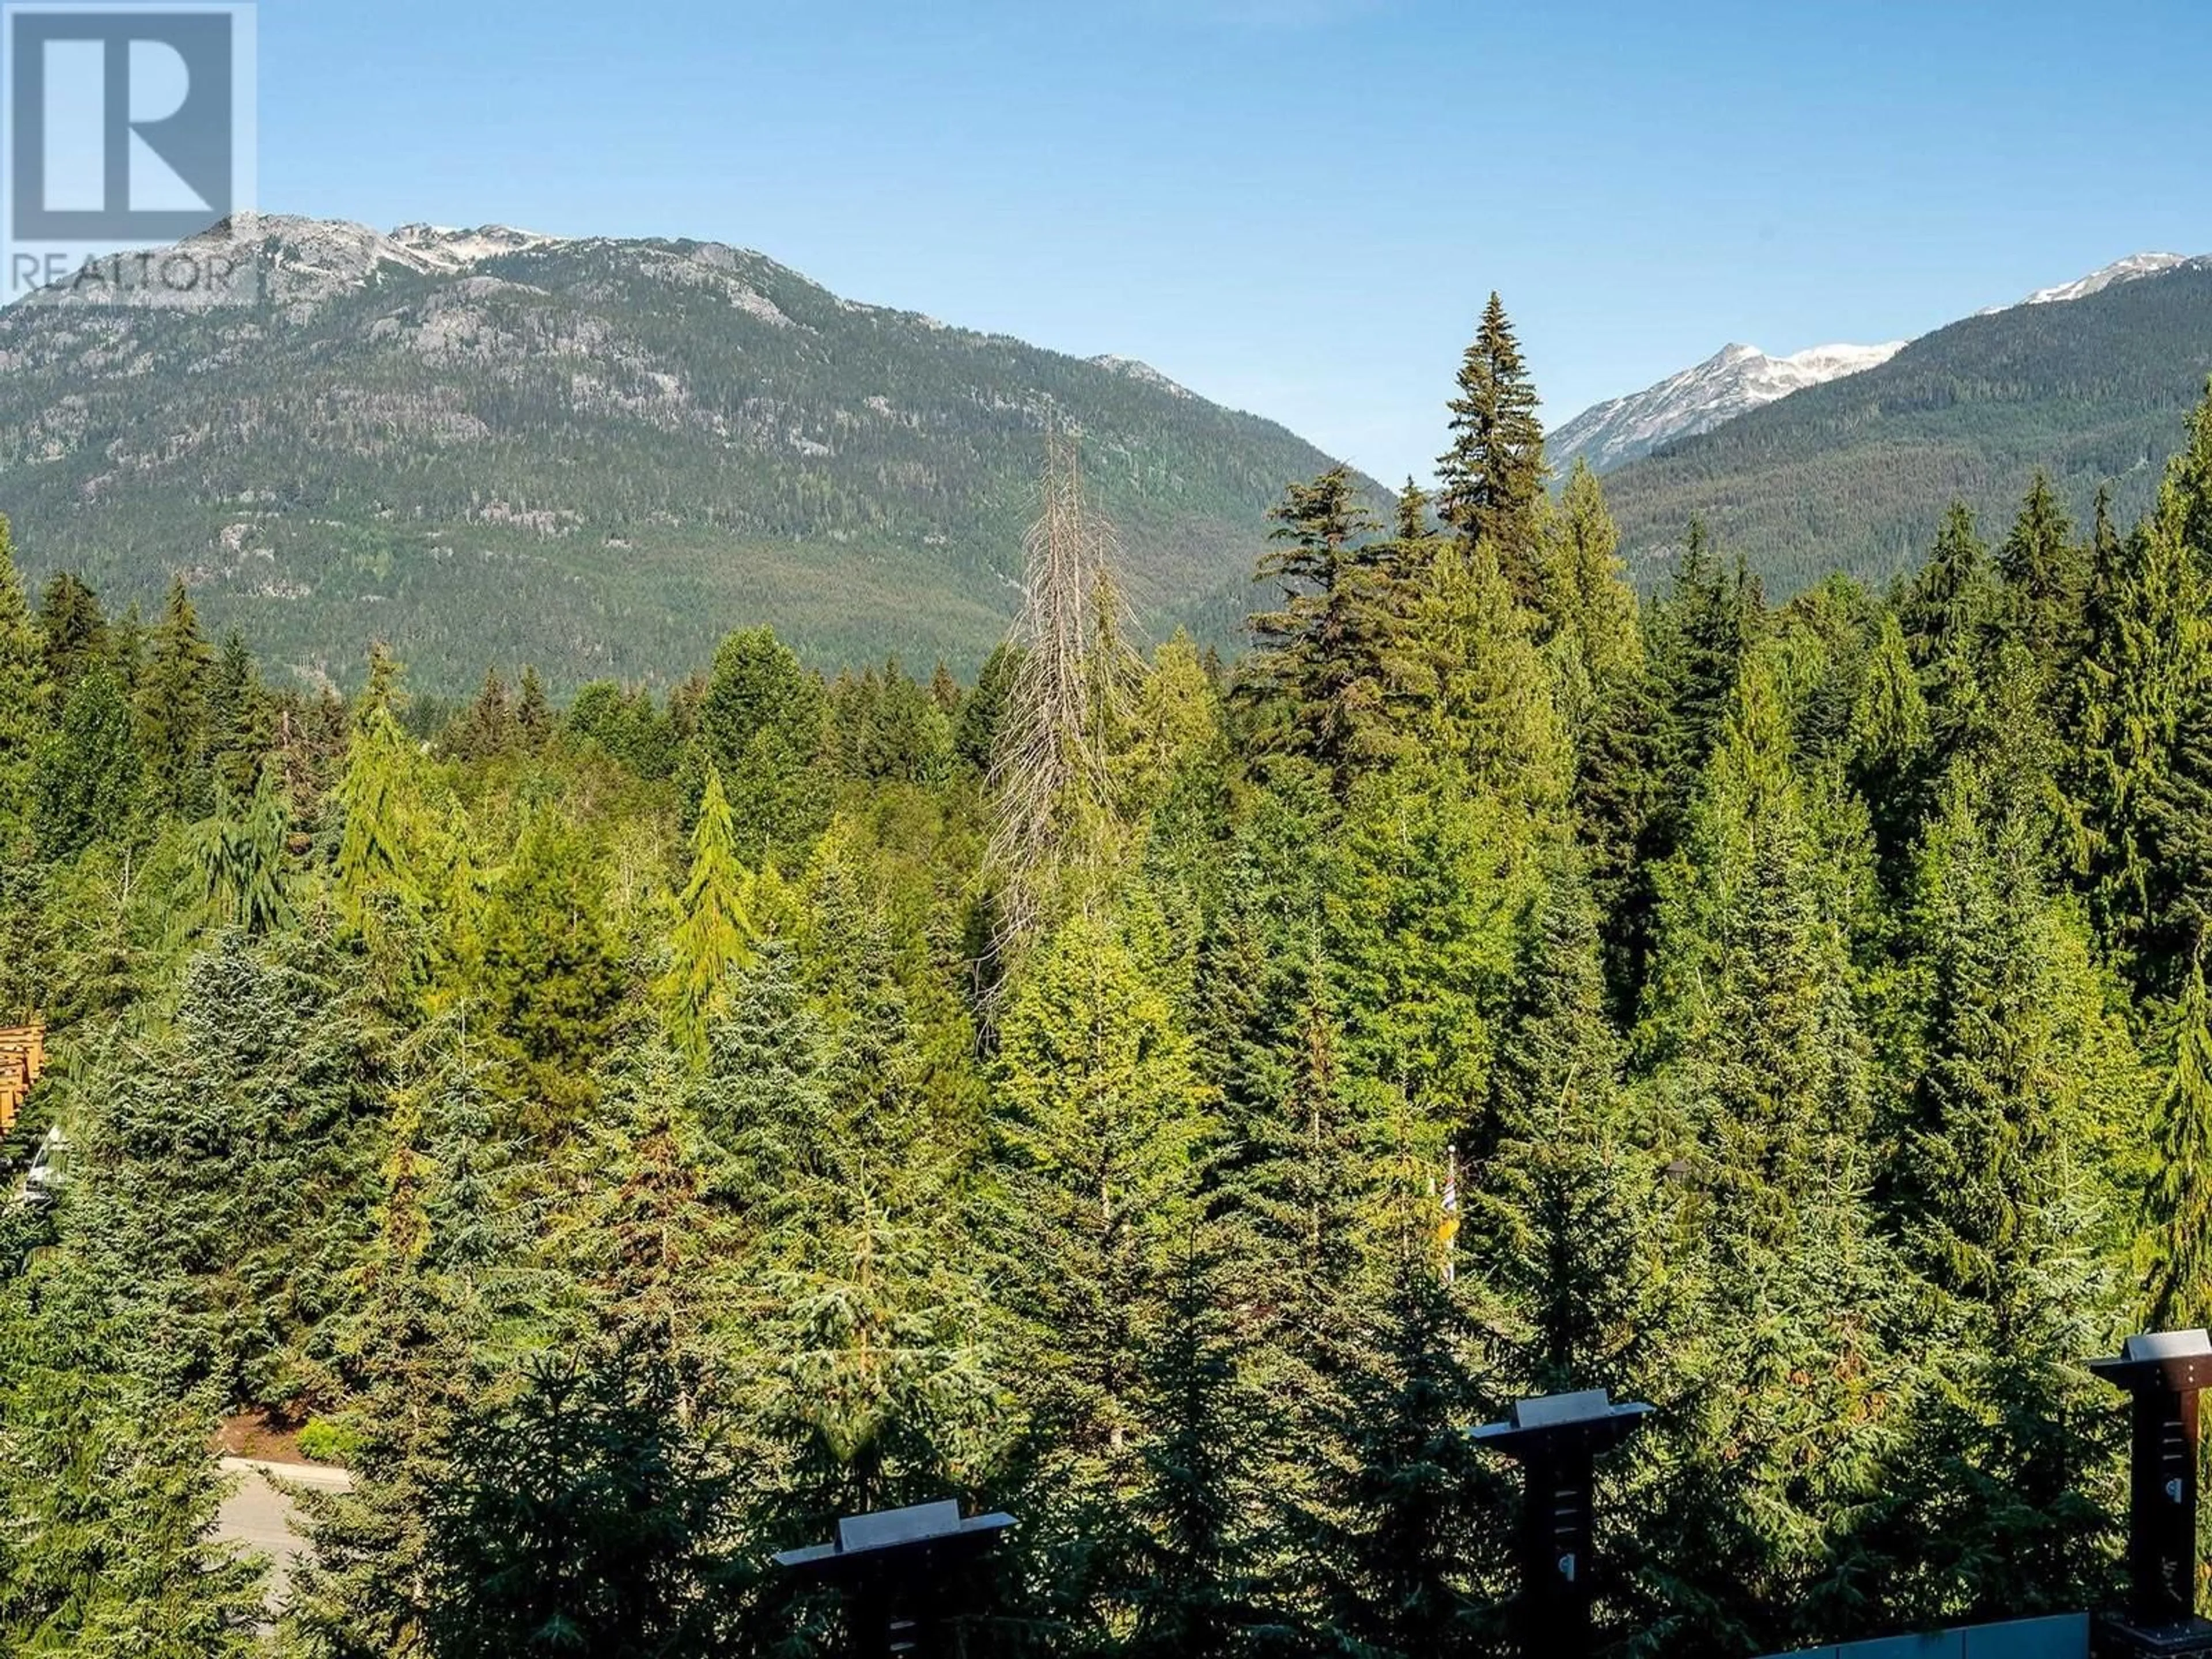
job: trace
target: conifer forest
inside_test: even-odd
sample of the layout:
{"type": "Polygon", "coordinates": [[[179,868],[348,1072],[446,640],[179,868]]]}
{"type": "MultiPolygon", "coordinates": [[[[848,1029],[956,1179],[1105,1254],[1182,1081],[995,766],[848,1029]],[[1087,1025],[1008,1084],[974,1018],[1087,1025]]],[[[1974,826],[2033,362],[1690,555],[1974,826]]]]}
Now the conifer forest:
{"type": "Polygon", "coordinates": [[[0,1654],[93,1659],[823,1659],[845,1651],[841,1601],[770,1563],[859,1513],[945,1498],[1014,1516],[962,1650],[997,1657],[1442,1659],[1507,1653],[1518,1473],[1467,1435],[1525,1397],[1598,1388],[1656,1409],[1601,1472],[1599,1632],[1615,1655],[1730,1659],[1915,1627],[2104,1605],[2121,1579],[2126,1413],[2084,1364],[2136,1331],[2212,1322],[2212,394],[2185,424],[2139,523],[2036,477],[2008,522],[1931,521],[1918,568],[1877,592],[1840,574],[1784,597],[1692,524],[1671,568],[1628,573],[1597,477],[1553,476],[1521,348],[1495,297],[1462,367],[1434,487],[1376,499],[1345,469],[1285,483],[1240,649],[1138,639],[1117,586],[1115,534],[1084,482],[1080,434],[1042,434],[1020,619],[972,683],[897,661],[829,677],[746,619],[667,694],[489,665],[472,700],[434,698],[385,650],[348,697],[204,630],[183,582],[144,617],[66,573],[29,585],[0,532],[0,1024],[44,1024],[48,1055],[0,1160],[0,1654]],[[247,1422],[355,1479],[299,1498],[307,1542],[280,1607],[215,1531],[218,1430],[247,1422]]]}

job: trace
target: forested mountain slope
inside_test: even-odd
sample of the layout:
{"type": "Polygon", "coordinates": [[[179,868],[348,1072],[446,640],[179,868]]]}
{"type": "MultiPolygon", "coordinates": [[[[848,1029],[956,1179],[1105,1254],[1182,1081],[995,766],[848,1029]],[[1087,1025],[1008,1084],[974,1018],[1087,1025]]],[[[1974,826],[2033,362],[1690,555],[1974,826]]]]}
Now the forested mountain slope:
{"type": "Polygon", "coordinates": [[[1913,342],[1881,366],[1796,393],[1622,467],[1605,480],[1634,571],[1647,580],[1694,517],[1702,517],[1723,547],[1744,553],[1779,595],[1806,586],[1834,568],[1881,580],[1917,561],[1948,502],[1963,499],[1985,523],[2008,514],[2042,466],[2073,510],[2086,518],[2100,486],[2112,485],[2115,518],[2130,523],[2148,507],[2173,431],[2212,374],[2212,262],[2194,259],[2162,273],[2118,283],[2067,303],[2029,304],[1962,320],[1913,342]]]}
{"type": "Polygon", "coordinates": [[[1243,577],[1282,480],[1318,471],[1326,458],[1277,425],[1208,404],[1138,363],[1081,360],[841,298],[759,254],[696,241],[551,240],[502,230],[374,232],[356,225],[270,217],[259,222],[264,295],[255,306],[143,310],[50,295],[0,313],[0,508],[14,517],[34,574],[78,568],[117,602],[157,598],[172,574],[185,574],[213,624],[240,627],[278,668],[307,677],[348,673],[372,638],[392,640],[424,686],[459,690],[490,660],[536,663],[556,686],[604,675],[655,680],[682,672],[733,624],[767,623],[816,660],[947,657],[972,668],[1006,629],[1048,416],[1080,434],[1089,475],[1122,530],[1138,610],[1160,617],[1243,577]]]}

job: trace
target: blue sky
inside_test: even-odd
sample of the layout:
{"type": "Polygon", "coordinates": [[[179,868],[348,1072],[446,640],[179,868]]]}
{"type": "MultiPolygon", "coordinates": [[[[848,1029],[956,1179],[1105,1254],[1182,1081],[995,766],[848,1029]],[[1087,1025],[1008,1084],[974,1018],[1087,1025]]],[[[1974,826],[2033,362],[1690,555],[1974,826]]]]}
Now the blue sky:
{"type": "Polygon", "coordinates": [[[1393,483],[1438,452],[1450,378],[1486,293],[1501,289],[1555,422],[1743,339],[1771,350],[1905,336],[2143,249],[2212,252],[2212,180],[2202,123],[2212,29],[2203,0],[1602,0],[1572,5],[1467,0],[264,0],[261,9],[263,206],[380,223],[502,222],[558,234],[688,234],[754,246],[844,293],[1075,352],[1139,356],[1211,398],[1269,415],[1393,483]]]}

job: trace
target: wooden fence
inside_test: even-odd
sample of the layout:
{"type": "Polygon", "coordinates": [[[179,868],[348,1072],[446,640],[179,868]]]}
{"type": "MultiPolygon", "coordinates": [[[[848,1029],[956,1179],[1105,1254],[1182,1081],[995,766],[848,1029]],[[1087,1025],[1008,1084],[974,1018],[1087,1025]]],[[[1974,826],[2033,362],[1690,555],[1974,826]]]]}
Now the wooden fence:
{"type": "Polygon", "coordinates": [[[40,1077],[46,1066],[45,1029],[40,1024],[21,1027],[0,1028],[0,1136],[13,1130],[29,1091],[40,1077]]]}

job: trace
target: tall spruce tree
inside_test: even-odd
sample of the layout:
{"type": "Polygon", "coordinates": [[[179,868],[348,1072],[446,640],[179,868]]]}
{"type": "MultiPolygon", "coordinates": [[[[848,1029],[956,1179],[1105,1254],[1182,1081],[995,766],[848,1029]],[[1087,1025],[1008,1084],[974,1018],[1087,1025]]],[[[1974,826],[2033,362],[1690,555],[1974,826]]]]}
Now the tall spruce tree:
{"type": "Polygon", "coordinates": [[[709,764],[691,840],[692,867],[680,901],[680,915],[670,938],[674,960],[664,988],[670,1000],[672,1023],[682,1044],[696,1057],[704,1059],[708,1018],[724,999],[731,970],[746,961],[752,932],[747,898],[749,879],[738,857],[736,826],[717,769],[709,764]]]}
{"type": "Polygon", "coordinates": [[[2089,580],[2089,549],[2075,540],[2074,525],[2044,471],[2038,470],[2009,535],[1997,554],[1997,569],[2006,586],[2009,630],[2027,649],[2046,682],[2046,696],[2055,701],[2070,686],[2075,654],[2080,647],[2089,580]]]}
{"type": "Polygon", "coordinates": [[[65,697],[78,678],[94,661],[107,659],[112,647],[108,621],[96,594],[73,572],[58,572],[49,580],[41,594],[38,623],[47,674],[58,696],[65,697]]]}
{"type": "Polygon", "coordinates": [[[2118,1235],[2111,1157],[2118,1127],[2142,1109],[2134,1055],[2079,927],[2047,888],[2034,824],[1995,804],[1984,779],[1960,763],[1946,781],[1918,855],[1913,904],[1920,1024],[1908,1064],[1914,1079],[1887,1183],[1895,1224],[1929,1292],[1935,1392],[1916,1431],[1916,1518],[1928,1540],[1918,1566],[1929,1603],[1970,1613],[2057,1607],[2087,1593],[2100,1571],[2094,1478],[2102,1463],[2078,1357],[2109,1346],[2121,1314],[2112,1263],[2118,1235]]]}
{"type": "Polygon", "coordinates": [[[70,858],[100,838],[122,839],[129,835],[141,798],[141,764],[130,706],[117,676],[103,663],[95,662],[75,681],[63,708],[60,726],[46,744],[37,775],[34,828],[46,857],[70,858]]]}
{"type": "Polygon", "coordinates": [[[1644,1555],[1642,1576],[1656,1601],[1655,1632],[1680,1645],[1694,1632],[1753,1651],[1856,1629],[1844,1617],[1858,1569],[1831,1529],[1838,1508],[1878,1507],[1890,1427],[1874,1405],[1902,1386],[1892,1350],[1894,1274],[1867,1203],[1864,1144],[1870,1119],[1869,1059],[1846,942],[1817,874],[1821,854],[1804,787],[1797,776],[1772,653],[1751,659],[1690,813],[1681,858],[1663,874],[1654,981],[1637,1038],[1650,1113],[1678,1179],[1665,1223],[1674,1281],[1666,1370],[1646,1377],[1674,1444],[1650,1496],[1665,1553],[1644,1555]]]}
{"type": "Polygon", "coordinates": [[[1458,392],[1450,404],[1452,446],[1439,462],[1439,514],[1468,546],[1487,541],[1517,600],[1540,608],[1544,588],[1541,537],[1547,475],[1536,392],[1500,298],[1493,291],[1458,374],[1458,392]]]}
{"type": "Polygon", "coordinates": [[[161,619],[149,635],[147,659],[135,685],[141,742],[146,758],[146,781],[152,800],[163,811],[182,814],[195,807],[194,793],[201,780],[208,738],[209,693],[215,654],[200,630],[196,610],[182,579],[172,580],[161,619]]]}
{"type": "Polygon", "coordinates": [[[1308,483],[1291,485],[1285,501],[1271,510],[1275,546],[1259,563],[1259,580],[1279,585],[1282,608],[1250,619],[1256,652],[1239,687],[1273,742],[1321,765],[1340,792],[1358,771],[1388,758],[1396,746],[1390,722],[1389,652],[1394,630],[1393,566],[1396,544],[1380,538],[1347,469],[1340,465],[1308,483]]]}
{"type": "Polygon", "coordinates": [[[2091,636],[2074,696],[2073,769],[2097,919],[2109,940],[2127,956],[2138,986],[2171,994],[2212,903],[2212,854],[2196,811],[2212,785],[2212,546],[2191,540],[2192,526],[2212,523],[2212,507],[2199,492],[2212,492],[2212,397],[2191,423],[2193,449],[2171,465],[2154,514],[2127,542],[2091,616],[2091,636]]]}

